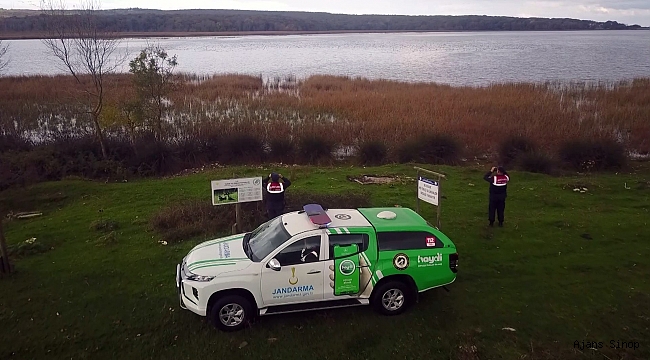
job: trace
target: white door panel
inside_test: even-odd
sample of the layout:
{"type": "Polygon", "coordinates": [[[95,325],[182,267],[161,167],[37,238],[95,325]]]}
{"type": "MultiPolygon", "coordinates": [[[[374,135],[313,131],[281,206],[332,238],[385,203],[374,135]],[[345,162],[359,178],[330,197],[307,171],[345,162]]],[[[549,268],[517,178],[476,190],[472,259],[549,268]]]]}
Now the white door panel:
{"type": "Polygon", "coordinates": [[[270,306],[323,300],[324,292],[324,286],[323,277],[323,273],[325,269],[325,262],[321,261],[323,257],[322,251],[323,231],[314,231],[296,237],[272,254],[266,261],[261,273],[261,287],[264,306],[270,306]],[[281,268],[279,272],[271,269],[265,265],[273,258],[279,261],[281,268]]]}
{"type": "Polygon", "coordinates": [[[323,279],[322,277],[324,262],[316,262],[309,264],[304,264],[289,266],[283,266],[280,271],[275,271],[265,267],[262,273],[262,295],[265,306],[279,305],[283,304],[315,301],[323,299],[323,279]]]}

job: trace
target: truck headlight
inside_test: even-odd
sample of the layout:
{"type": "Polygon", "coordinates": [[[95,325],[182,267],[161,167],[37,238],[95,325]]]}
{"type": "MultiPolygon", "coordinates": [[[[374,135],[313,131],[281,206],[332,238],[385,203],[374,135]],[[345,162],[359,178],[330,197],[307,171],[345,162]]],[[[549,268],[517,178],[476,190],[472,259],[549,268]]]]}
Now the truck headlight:
{"type": "Polygon", "coordinates": [[[187,265],[184,260],[182,268],[183,276],[183,277],[188,280],[192,281],[203,282],[208,282],[214,279],[217,276],[204,276],[191,273],[187,268],[187,265]]]}
{"type": "Polygon", "coordinates": [[[201,282],[208,282],[214,279],[216,277],[214,276],[205,276],[193,274],[189,273],[191,274],[186,274],[187,276],[187,280],[201,282]]]}

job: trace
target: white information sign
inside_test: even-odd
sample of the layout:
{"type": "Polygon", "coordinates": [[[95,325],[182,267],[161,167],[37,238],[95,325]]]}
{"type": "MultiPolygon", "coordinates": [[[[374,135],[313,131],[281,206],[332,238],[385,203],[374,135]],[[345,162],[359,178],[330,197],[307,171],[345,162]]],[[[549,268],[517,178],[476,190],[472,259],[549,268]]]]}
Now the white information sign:
{"type": "Polygon", "coordinates": [[[418,180],[418,198],[428,203],[438,206],[439,192],[439,182],[431,180],[420,176],[418,180]]]}
{"type": "Polygon", "coordinates": [[[222,180],[216,180],[211,182],[212,196],[212,201],[213,205],[219,205],[239,203],[249,202],[262,201],[263,197],[262,190],[262,177],[255,177],[253,178],[246,178],[222,180]]]}

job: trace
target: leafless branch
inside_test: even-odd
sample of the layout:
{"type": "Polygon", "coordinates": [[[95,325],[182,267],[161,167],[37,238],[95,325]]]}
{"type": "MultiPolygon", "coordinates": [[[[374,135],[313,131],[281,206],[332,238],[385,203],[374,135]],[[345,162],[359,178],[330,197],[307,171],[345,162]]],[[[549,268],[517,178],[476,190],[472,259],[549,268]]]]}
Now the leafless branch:
{"type": "Polygon", "coordinates": [[[6,68],[8,64],[8,60],[6,56],[8,49],[8,45],[3,45],[2,41],[0,39],[0,74],[6,68]]]}
{"type": "Polygon", "coordinates": [[[49,36],[42,41],[55,57],[59,59],[74,78],[82,91],[88,96],[87,113],[91,115],[97,135],[105,157],[106,153],[99,119],[104,103],[104,83],[107,75],[113,73],[125,62],[128,55],[120,56],[116,53],[121,41],[117,34],[102,30],[98,20],[97,13],[100,9],[100,0],[84,0],[79,10],[71,11],[66,11],[64,0],[41,0],[41,9],[48,15],[46,19],[49,36]]]}

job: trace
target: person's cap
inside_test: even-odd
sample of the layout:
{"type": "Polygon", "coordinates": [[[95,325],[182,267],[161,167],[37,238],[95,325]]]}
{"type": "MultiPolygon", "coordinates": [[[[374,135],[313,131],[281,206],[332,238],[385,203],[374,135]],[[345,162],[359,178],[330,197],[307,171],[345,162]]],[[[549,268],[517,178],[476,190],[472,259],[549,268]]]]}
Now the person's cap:
{"type": "Polygon", "coordinates": [[[279,179],[279,174],[275,173],[272,173],[271,176],[271,180],[274,181],[278,181],[279,179]]]}

